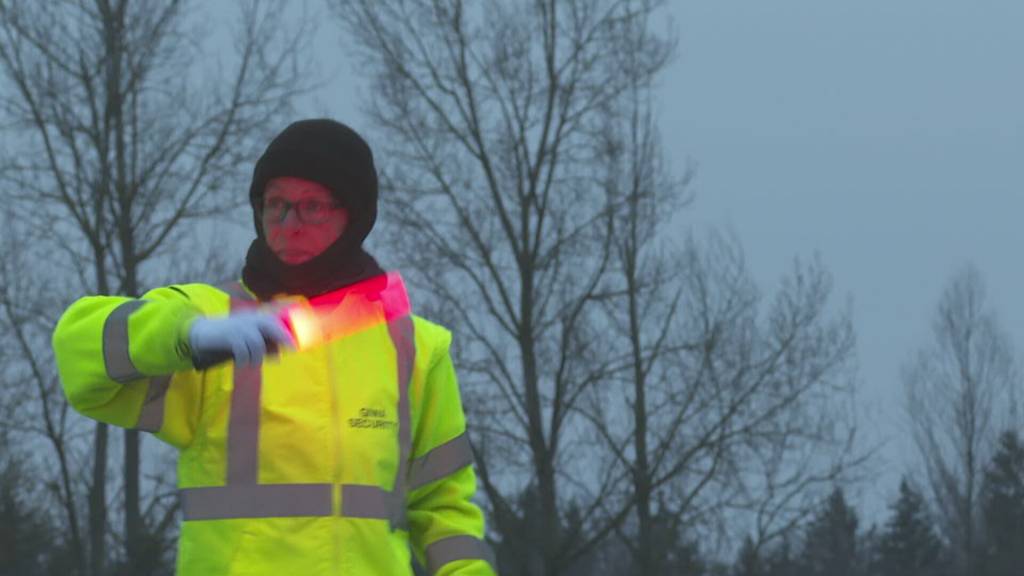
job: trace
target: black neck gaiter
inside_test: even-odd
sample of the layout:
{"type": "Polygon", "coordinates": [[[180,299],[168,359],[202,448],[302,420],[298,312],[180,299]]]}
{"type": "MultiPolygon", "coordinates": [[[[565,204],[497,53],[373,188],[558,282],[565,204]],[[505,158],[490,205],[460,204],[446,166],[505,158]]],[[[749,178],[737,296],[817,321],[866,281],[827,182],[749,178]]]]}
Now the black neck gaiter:
{"type": "Polygon", "coordinates": [[[301,295],[308,298],[329,292],[384,273],[374,258],[358,245],[352,246],[344,236],[323,252],[310,260],[297,265],[286,265],[272,252],[262,237],[256,238],[249,247],[242,275],[246,286],[256,294],[262,302],[277,294],[301,295]]]}

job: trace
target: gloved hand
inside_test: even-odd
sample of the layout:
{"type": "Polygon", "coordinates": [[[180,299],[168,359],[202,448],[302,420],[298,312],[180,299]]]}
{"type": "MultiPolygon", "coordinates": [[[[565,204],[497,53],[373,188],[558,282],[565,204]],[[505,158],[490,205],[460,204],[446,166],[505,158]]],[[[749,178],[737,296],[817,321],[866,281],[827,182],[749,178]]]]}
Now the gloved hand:
{"type": "Polygon", "coordinates": [[[238,366],[258,365],[268,352],[275,353],[279,345],[284,345],[294,349],[296,345],[290,333],[282,321],[276,315],[263,311],[245,311],[235,313],[228,316],[211,318],[201,317],[195,320],[189,330],[188,340],[192,351],[193,363],[196,369],[203,369],[233,358],[238,366]]]}

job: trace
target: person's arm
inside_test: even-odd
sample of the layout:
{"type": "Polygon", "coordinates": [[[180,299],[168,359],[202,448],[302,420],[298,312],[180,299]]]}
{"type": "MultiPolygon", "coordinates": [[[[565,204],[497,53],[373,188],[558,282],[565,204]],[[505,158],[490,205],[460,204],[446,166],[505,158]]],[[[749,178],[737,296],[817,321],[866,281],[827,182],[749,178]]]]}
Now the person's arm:
{"type": "Polygon", "coordinates": [[[449,352],[451,333],[436,326],[430,327],[439,332],[436,339],[441,341],[434,353],[422,382],[414,382],[413,399],[418,408],[413,437],[413,461],[410,467],[407,512],[414,554],[430,574],[440,576],[490,576],[496,574],[492,553],[484,540],[484,520],[482,512],[471,500],[476,488],[476,477],[472,466],[473,458],[465,428],[465,421],[456,377],[449,352]]]}
{"type": "Polygon", "coordinates": [[[87,417],[124,428],[137,428],[152,432],[160,439],[181,449],[192,441],[200,402],[200,375],[193,370],[187,331],[201,313],[184,290],[173,286],[152,290],[139,299],[116,296],[91,296],[80,298],[67,309],[57,323],[52,342],[61,383],[69,402],[74,409],[87,417]]]}

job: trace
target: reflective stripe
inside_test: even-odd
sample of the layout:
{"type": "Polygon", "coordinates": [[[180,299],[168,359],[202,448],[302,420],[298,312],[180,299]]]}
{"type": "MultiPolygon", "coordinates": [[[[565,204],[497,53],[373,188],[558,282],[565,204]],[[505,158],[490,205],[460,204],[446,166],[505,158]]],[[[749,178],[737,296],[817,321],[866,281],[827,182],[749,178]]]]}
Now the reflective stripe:
{"type": "Polygon", "coordinates": [[[413,490],[450,475],[472,464],[474,460],[472,450],[467,435],[464,433],[451,440],[436,447],[423,456],[414,460],[411,464],[409,479],[409,489],[413,490]]]}
{"type": "MultiPolygon", "coordinates": [[[[226,486],[188,488],[181,490],[185,520],[198,520],[300,516],[328,516],[332,515],[331,484],[259,484],[247,485],[237,484],[226,486]]],[[[395,495],[377,486],[348,484],[339,486],[342,504],[341,516],[352,518],[391,520],[396,516],[396,509],[405,505],[395,495]]]]}
{"type": "Polygon", "coordinates": [[[381,519],[392,522],[397,514],[396,510],[405,506],[394,492],[389,492],[378,486],[368,485],[347,484],[340,486],[342,507],[340,516],[355,518],[381,519]]]}
{"type": "MultiPolygon", "coordinates": [[[[262,381],[262,365],[248,366],[233,365],[233,374],[234,378],[228,426],[227,449],[227,477],[225,482],[229,485],[236,484],[249,485],[257,483],[258,471],[260,398],[262,381]]],[[[255,307],[257,303],[253,301],[245,301],[231,298],[231,311],[255,307]]]]}
{"type": "Polygon", "coordinates": [[[103,353],[105,366],[108,377],[120,383],[124,383],[144,377],[135,367],[130,357],[128,337],[128,318],[132,312],[146,303],[141,300],[130,300],[121,304],[110,313],[104,323],[102,341],[103,353]]]}
{"type": "Polygon", "coordinates": [[[395,516],[391,519],[390,526],[392,530],[406,523],[404,506],[407,477],[412,450],[410,406],[408,394],[415,354],[414,330],[412,317],[407,314],[388,321],[388,331],[396,351],[398,383],[398,407],[399,425],[398,430],[399,452],[398,467],[393,490],[396,498],[402,505],[397,507],[395,516]]]}
{"type": "Polygon", "coordinates": [[[161,428],[164,414],[164,401],[172,376],[168,374],[151,378],[148,384],[147,397],[143,405],[135,429],[151,432],[157,432],[161,428]]]}
{"type": "Polygon", "coordinates": [[[181,490],[184,520],[199,520],[309,516],[330,516],[332,512],[332,484],[263,484],[189,488],[181,490]]]}
{"type": "Polygon", "coordinates": [[[483,541],[470,535],[459,535],[441,539],[430,544],[426,547],[425,554],[427,562],[427,567],[430,574],[435,574],[446,564],[457,560],[470,559],[484,560],[494,568],[496,564],[489,546],[483,541]]]}

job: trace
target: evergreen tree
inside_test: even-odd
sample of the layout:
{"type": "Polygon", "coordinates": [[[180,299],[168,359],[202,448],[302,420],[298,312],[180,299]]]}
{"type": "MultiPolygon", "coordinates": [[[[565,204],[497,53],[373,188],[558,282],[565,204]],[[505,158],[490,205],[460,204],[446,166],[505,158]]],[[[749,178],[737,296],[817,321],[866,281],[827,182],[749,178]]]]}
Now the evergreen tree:
{"type": "MultiPolygon", "coordinates": [[[[686,576],[699,576],[705,573],[709,568],[702,557],[698,544],[688,536],[684,528],[677,517],[665,512],[658,511],[652,518],[654,544],[654,549],[662,551],[654,560],[653,565],[654,573],[659,575],[686,576]]],[[[650,576],[647,574],[639,574],[639,576],[650,576]]],[[[638,572],[637,565],[633,571],[638,572]]]]}
{"type": "MultiPolygon", "coordinates": [[[[515,523],[517,529],[510,532],[494,546],[500,574],[510,576],[532,576],[540,573],[542,564],[538,553],[541,549],[539,541],[543,533],[538,527],[544,516],[536,484],[530,483],[519,493],[517,505],[522,514],[506,516],[505,523],[515,523]]],[[[560,576],[623,574],[630,561],[628,548],[621,547],[614,538],[608,537],[598,546],[559,570],[560,576]],[[616,558],[607,558],[609,554],[616,558]]],[[[569,546],[578,539],[586,536],[585,518],[577,502],[568,502],[563,516],[560,520],[559,533],[569,546]]],[[[427,573],[423,566],[414,566],[417,575],[427,573]]]]}
{"type": "Polygon", "coordinates": [[[848,506],[842,489],[837,487],[825,501],[825,507],[811,522],[807,530],[803,553],[803,560],[806,576],[859,576],[861,572],[859,568],[857,541],[858,520],[854,510],[848,506]]]}
{"type": "Polygon", "coordinates": [[[932,576],[938,572],[941,566],[942,544],[936,535],[923,498],[904,478],[899,486],[899,498],[890,506],[891,513],[879,544],[878,571],[879,576],[932,576]]]}
{"type": "Polygon", "coordinates": [[[508,533],[501,541],[495,550],[499,567],[499,573],[511,576],[524,576],[537,573],[541,568],[541,559],[536,552],[540,549],[539,539],[541,534],[539,526],[543,512],[541,508],[536,486],[532,482],[518,495],[518,504],[522,514],[508,517],[505,523],[514,523],[517,529],[508,533]]]}
{"type": "Polygon", "coordinates": [[[804,572],[796,558],[794,558],[791,545],[787,538],[769,554],[766,563],[767,565],[766,576],[803,576],[804,572]]]}
{"type": "Polygon", "coordinates": [[[745,539],[743,544],[739,552],[733,571],[733,576],[767,576],[767,567],[761,558],[759,552],[749,534],[745,539]]]}
{"type": "Polygon", "coordinates": [[[986,473],[982,493],[982,503],[987,539],[985,558],[986,576],[1018,576],[1024,572],[1024,446],[1019,435],[1013,431],[1006,431],[1000,438],[998,448],[986,473]]]}
{"type": "Polygon", "coordinates": [[[55,547],[51,533],[53,528],[48,522],[45,512],[43,496],[33,471],[29,468],[23,455],[12,450],[12,442],[4,431],[0,429],[0,576],[33,576],[46,573],[45,566],[55,547]]]}

